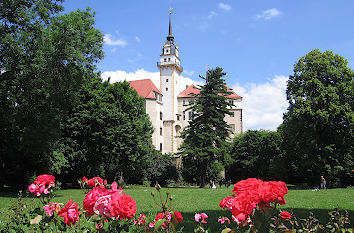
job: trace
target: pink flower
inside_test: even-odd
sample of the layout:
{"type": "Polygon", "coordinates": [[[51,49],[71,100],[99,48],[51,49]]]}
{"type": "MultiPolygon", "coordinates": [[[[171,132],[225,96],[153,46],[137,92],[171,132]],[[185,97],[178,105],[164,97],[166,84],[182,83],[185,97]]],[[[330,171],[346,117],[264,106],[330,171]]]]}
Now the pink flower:
{"type": "Polygon", "coordinates": [[[204,213],[201,214],[202,219],[202,223],[207,223],[206,220],[207,217],[208,219],[208,215],[204,213]]]}
{"type": "Polygon", "coordinates": [[[201,222],[202,223],[207,223],[206,220],[207,217],[208,219],[208,215],[204,213],[198,214],[200,213],[196,213],[194,217],[195,217],[195,221],[197,222],[201,221],[199,220],[202,219],[201,222]]]}
{"type": "Polygon", "coordinates": [[[98,187],[94,187],[90,192],[86,194],[84,199],[83,202],[83,209],[87,211],[87,213],[86,214],[90,216],[95,214],[94,209],[95,204],[97,200],[101,197],[106,195],[107,190],[104,188],[98,187]]]}
{"type": "Polygon", "coordinates": [[[107,196],[102,196],[98,199],[97,200],[94,205],[93,210],[95,214],[100,216],[102,215],[106,217],[111,218],[112,216],[110,213],[109,208],[108,208],[110,204],[111,200],[111,195],[105,195],[107,196]]]}
{"type": "Polygon", "coordinates": [[[230,224],[230,220],[226,217],[221,217],[223,218],[219,218],[218,221],[219,222],[222,224],[224,224],[226,221],[229,225],[230,224]]]}
{"type": "Polygon", "coordinates": [[[41,193],[40,190],[39,186],[34,184],[35,183],[31,184],[28,188],[30,192],[35,194],[36,196],[40,196],[41,193]]]}
{"type": "Polygon", "coordinates": [[[194,217],[196,222],[199,222],[201,217],[201,214],[197,213],[196,213],[194,217]]]}
{"type": "Polygon", "coordinates": [[[68,225],[69,226],[71,226],[71,224],[75,224],[79,219],[78,203],[77,205],[76,201],[74,204],[73,202],[70,198],[68,202],[58,213],[58,217],[59,216],[64,218],[64,223],[68,225]]]}
{"type": "Polygon", "coordinates": [[[57,213],[59,212],[61,207],[59,206],[64,204],[62,203],[49,203],[49,205],[46,205],[42,207],[44,208],[47,215],[51,216],[54,214],[51,212],[55,211],[57,213]]]}
{"type": "Polygon", "coordinates": [[[146,222],[146,217],[144,213],[142,215],[141,213],[138,219],[138,221],[134,220],[134,224],[137,225],[144,225],[146,222]]]}
{"type": "Polygon", "coordinates": [[[150,228],[154,228],[155,224],[153,223],[149,223],[149,226],[150,228]]]}

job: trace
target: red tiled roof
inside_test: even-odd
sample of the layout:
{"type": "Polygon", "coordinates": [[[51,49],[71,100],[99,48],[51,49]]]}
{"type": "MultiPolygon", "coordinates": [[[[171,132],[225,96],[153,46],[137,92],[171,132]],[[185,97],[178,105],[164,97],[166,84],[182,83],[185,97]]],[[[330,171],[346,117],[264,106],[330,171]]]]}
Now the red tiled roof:
{"type": "Polygon", "coordinates": [[[150,79],[145,79],[141,80],[129,81],[131,87],[138,92],[139,95],[144,98],[152,99],[156,99],[155,93],[154,92],[161,94],[161,93],[150,79]]]}
{"type": "MultiPolygon", "coordinates": [[[[200,92],[200,90],[193,85],[190,85],[183,91],[178,95],[178,98],[190,98],[195,97],[195,94],[199,94],[200,92]]],[[[232,93],[226,96],[227,98],[236,99],[241,99],[242,97],[235,93],[233,90],[226,86],[228,92],[230,92],[232,93]]]]}
{"type": "Polygon", "coordinates": [[[191,94],[199,94],[200,92],[199,88],[198,90],[193,84],[189,86],[186,89],[180,93],[177,98],[186,98],[195,97],[195,96],[191,94]]]}

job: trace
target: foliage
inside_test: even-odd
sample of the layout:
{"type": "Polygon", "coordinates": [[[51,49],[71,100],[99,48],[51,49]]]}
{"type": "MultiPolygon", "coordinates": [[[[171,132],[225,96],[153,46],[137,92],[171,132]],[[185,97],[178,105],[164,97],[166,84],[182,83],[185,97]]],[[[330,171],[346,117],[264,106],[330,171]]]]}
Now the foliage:
{"type": "MultiPolygon", "coordinates": [[[[72,180],[73,177],[78,179],[87,174],[90,176],[104,176],[111,180],[115,180],[123,177],[125,182],[134,183],[139,182],[148,175],[146,169],[151,160],[153,149],[151,139],[152,127],[144,108],[144,101],[135,91],[131,89],[128,82],[119,82],[112,85],[107,82],[103,82],[98,78],[92,78],[82,88],[78,96],[78,103],[68,116],[63,130],[64,134],[63,138],[56,146],[56,155],[63,155],[64,161],[57,162],[63,164],[59,169],[52,167],[58,173],[63,169],[62,179],[72,180]]],[[[57,164],[56,161],[52,164],[57,164]]]]}
{"type": "Polygon", "coordinates": [[[231,151],[231,157],[234,161],[227,167],[226,174],[226,178],[228,179],[232,177],[241,180],[250,177],[254,177],[267,180],[280,179],[285,176],[287,171],[283,169],[285,162],[283,159],[283,154],[280,148],[281,144],[281,135],[277,132],[270,132],[263,130],[249,130],[244,133],[236,136],[233,141],[231,151]]]}
{"type": "Polygon", "coordinates": [[[173,162],[173,158],[172,158],[167,155],[162,155],[159,151],[155,151],[150,163],[149,164],[147,168],[147,174],[148,174],[146,178],[150,181],[150,184],[154,184],[158,183],[163,186],[167,185],[168,181],[177,181],[179,177],[178,175],[179,173],[177,169],[175,164],[173,162]]]}
{"type": "Polygon", "coordinates": [[[214,168],[221,167],[214,164],[218,162],[222,164],[225,159],[228,142],[227,141],[230,131],[228,126],[224,119],[225,114],[230,114],[228,107],[232,105],[227,100],[227,96],[228,92],[225,84],[225,80],[221,78],[227,73],[223,72],[222,68],[218,67],[217,68],[208,70],[206,77],[199,76],[206,81],[205,86],[199,86],[201,92],[195,97],[198,97],[188,109],[194,112],[194,117],[186,128],[181,134],[181,136],[184,140],[180,148],[182,156],[184,154],[182,161],[184,169],[193,174],[194,178],[197,180],[201,187],[205,186],[207,179],[215,178],[209,175],[211,174],[215,175],[221,171],[214,168]]]}
{"type": "Polygon", "coordinates": [[[289,181],[304,180],[313,185],[318,185],[320,176],[324,175],[332,186],[344,185],[349,184],[350,173],[353,166],[354,130],[354,116],[353,112],[354,104],[354,73],[347,65],[348,62],[344,58],[329,51],[321,52],[318,50],[313,50],[305,56],[300,59],[294,66],[294,74],[290,76],[287,88],[287,97],[289,104],[288,112],[284,116],[284,122],[280,129],[284,139],[283,147],[289,164],[288,168],[291,180],[289,181]]]}
{"type": "Polygon", "coordinates": [[[18,1],[0,1],[0,30],[1,34],[0,43],[0,70],[1,74],[0,85],[0,144],[1,162],[0,187],[4,184],[22,186],[27,182],[23,177],[29,177],[35,173],[46,170],[52,155],[52,145],[59,139],[61,123],[68,112],[75,103],[76,93],[85,78],[93,73],[95,68],[94,63],[103,57],[102,47],[103,35],[93,27],[94,22],[93,15],[90,11],[79,11],[61,15],[57,14],[63,9],[57,0],[40,0],[22,0],[18,1]]]}

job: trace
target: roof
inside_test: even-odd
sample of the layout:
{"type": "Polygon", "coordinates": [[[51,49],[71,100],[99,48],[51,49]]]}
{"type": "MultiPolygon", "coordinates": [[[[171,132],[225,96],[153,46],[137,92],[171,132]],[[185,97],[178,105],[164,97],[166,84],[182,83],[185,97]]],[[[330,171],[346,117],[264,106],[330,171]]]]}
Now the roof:
{"type": "Polygon", "coordinates": [[[154,92],[161,94],[161,93],[150,79],[145,79],[141,80],[129,81],[131,87],[138,92],[139,96],[149,99],[157,99],[154,92]]]}
{"type": "Polygon", "coordinates": [[[199,94],[200,92],[199,88],[198,90],[193,84],[189,86],[176,97],[179,98],[187,98],[196,97],[192,94],[199,94]]]}
{"type": "MultiPolygon", "coordinates": [[[[183,91],[178,95],[178,98],[192,98],[197,96],[194,96],[200,93],[200,90],[196,87],[194,85],[190,85],[183,91]]],[[[226,85],[228,93],[229,92],[231,92],[232,93],[228,95],[225,97],[232,99],[242,99],[242,97],[235,93],[232,89],[227,86],[226,85]]]]}

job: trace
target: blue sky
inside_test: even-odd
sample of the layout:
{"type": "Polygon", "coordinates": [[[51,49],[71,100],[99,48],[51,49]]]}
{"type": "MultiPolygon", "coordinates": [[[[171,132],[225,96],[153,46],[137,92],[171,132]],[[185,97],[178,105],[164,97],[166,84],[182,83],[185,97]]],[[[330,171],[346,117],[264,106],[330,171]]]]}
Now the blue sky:
{"type": "Polygon", "coordinates": [[[107,0],[67,0],[64,4],[65,12],[90,7],[96,12],[96,26],[105,35],[104,46],[105,58],[97,65],[104,79],[111,75],[113,81],[128,79],[149,78],[158,83],[158,69],[156,65],[168,32],[169,7],[173,7],[172,14],[173,34],[176,42],[179,46],[181,62],[184,69],[183,76],[187,83],[202,81],[197,77],[204,74],[207,66],[211,68],[221,66],[227,74],[225,82],[243,97],[244,129],[260,129],[275,130],[280,123],[287,106],[285,95],[287,77],[292,74],[293,65],[303,56],[316,47],[322,51],[331,50],[348,59],[349,67],[354,68],[354,1],[350,0],[335,1],[331,0],[301,0],[295,1],[273,0],[251,0],[247,1],[225,0],[220,1],[194,0],[135,0],[129,1],[107,0]]]}

